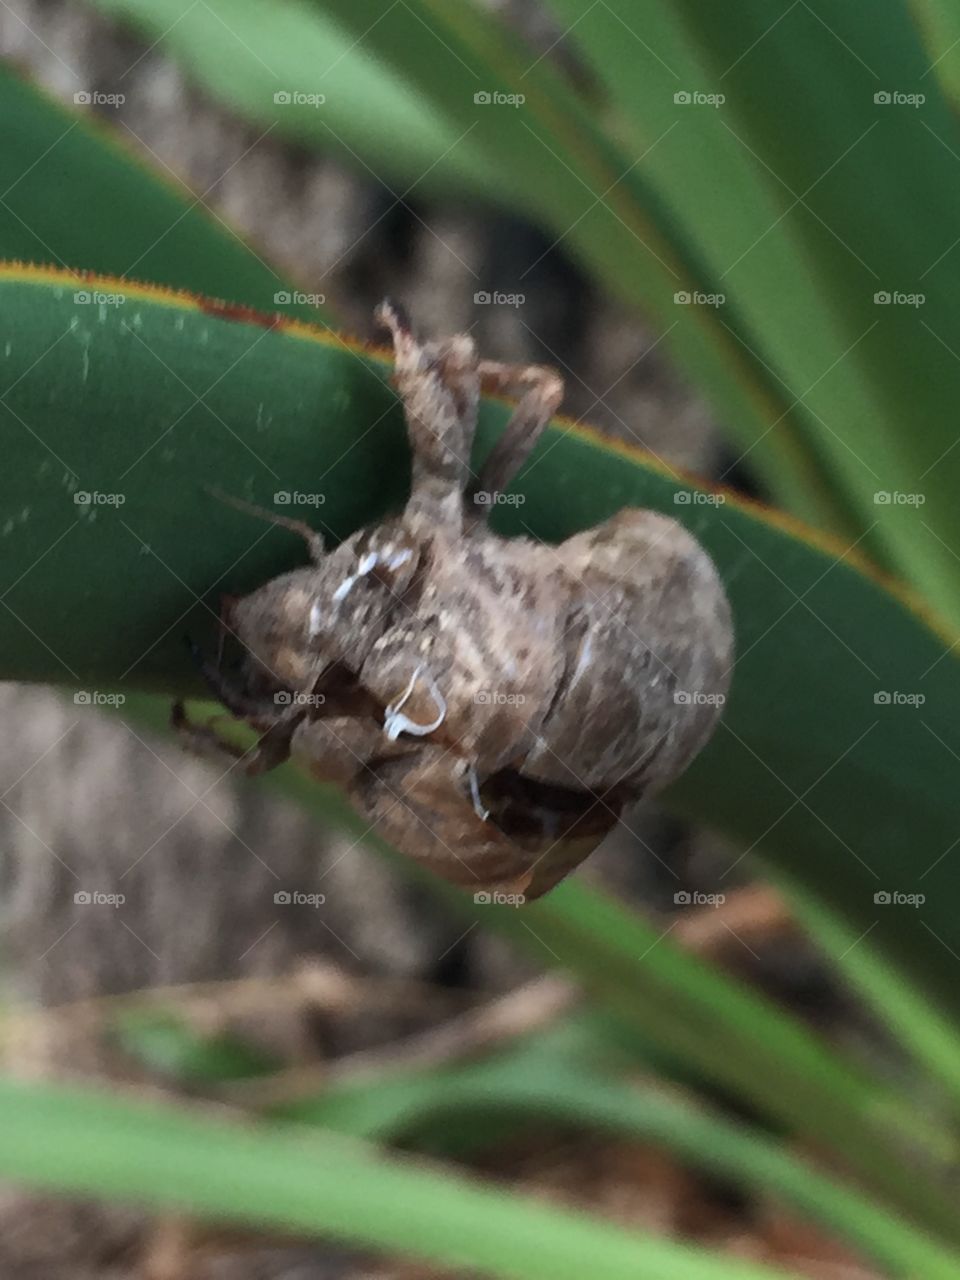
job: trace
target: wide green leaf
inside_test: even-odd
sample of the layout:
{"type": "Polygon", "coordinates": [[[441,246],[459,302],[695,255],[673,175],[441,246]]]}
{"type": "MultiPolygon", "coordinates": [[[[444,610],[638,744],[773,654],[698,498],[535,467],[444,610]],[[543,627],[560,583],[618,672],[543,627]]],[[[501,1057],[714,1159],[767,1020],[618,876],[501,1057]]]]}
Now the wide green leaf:
{"type": "Polygon", "coordinates": [[[578,1127],[663,1146],[688,1163],[765,1200],[773,1195],[845,1239],[896,1275],[908,1276],[922,1266],[925,1275],[952,1280],[960,1260],[907,1223],[827,1174],[756,1127],[729,1119],[654,1080],[624,1082],[598,1065],[612,1058],[602,1022],[595,1014],[579,1014],[522,1036],[507,1049],[462,1064],[392,1065],[319,1069],[312,1087],[301,1073],[294,1072],[295,1083],[252,1057],[243,1041],[203,1035],[176,1014],[134,1009],[122,1012],[120,1027],[126,1049],[156,1069],[178,1064],[177,1079],[238,1084],[240,1100],[265,1115],[416,1150],[459,1157],[489,1149],[504,1137],[554,1126],[562,1132],[578,1127]]]}
{"type": "MultiPolygon", "coordinates": [[[[70,113],[0,63],[0,112],[6,124],[0,163],[0,257],[58,265],[76,274],[75,292],[85,292],[83,274],[92,271],[198,291],[273,310],[275,294],[291,291],[285,279],[243,242],[220,217],[209,211],[201,197],[175,185],[167,171],[152,172],[134,152],[135,140],[127,130],[109,131],[98,123],[91,106],[80,104],[70,113]]],[[[292,300],[281,305],[285,315],[318,318],[317,309],[292,300]]]]}
{"type": "Polygon", "coordinates": [[[890,964],[882,952],[873,945],[870,934],[859,933],[825,901],[805,891],[801,879],[796,876],[785,882],[793,906],[815,940],[850,984],[932,1077],[937,1079],[950,1096],[952,1109],[956,1111],[960,1105],[960,1033],[955,1020],[934,1005],[921,985],[890,964]]]}
{"type": "MultiPolygon", "coordinates": [[[[541,223],[553,241],[577,253],[615,294],[656,314],[665,346],[672,345],[751,446],[751,459],[777,477],[797,510],[825,525],[842,528],[846,514],[812,456],[781,430],[767,431],[770,423],[792,413],[791,399],[733,330],[733,308],[721,319],[714,307],[678,308],[674,296],[703,290],[707,276],[696,241],[677,235],[677,224],[646,176],[647,163],[668,132],[648,133],[638,150],[620,146],[596,117],[596,106],[492,17],[469,3],[453,7],[433,0],[327,0],[267,9],[251,0],[211,0],[200,7],[183,0],[95,0],[111,16],[129,20],[181,61],[205,87],[255,125],[335,153],[389,187],[400,204],[419,193],[456,186],[519,210],[541,223]]],[[[523,294],[529,287],[526,269],[515,282],[476,280],[477,291],[499,287],[523,294]]]]}
{"type": "Polygon", "coordinates": [[[951,337],[957,316],[949,262],[960,179],[953,119],[903,0],[888,0],[880,22],[864,23],[858,9],[828,19],[804,3],[773,19],[761,0],[729,13],[693,0],[673,8],[654,0],[617,0],[588,9],[567,0],[551,5],[602,87],[587,94],[477,7],[426,0],[330,0],[286,6],[280,16],[250,3],[190,6],[187,0],[97,0],[109,13],[134,21],[188,64],[198,78],[243,115],[397,177],[399,199],[426,180],[466,186],[518,207],[571,247],[614,292],[653,313],[662,337],[703,387],[774,495],[804,517],[862,539],[863,549],[924,591],[955,625],[960,618],[960,558],[955,552],[954,473],[950,409],[960,387],[960,355],[951,337]],[[326,97],[315,107],[273,101],[272,90],[326,97]],[[477,93],[523,95],[519,108],[472,99],[477,93]],[[922,113],[899,103],[922,86],[922,113]],[[678,297],[722,300],[677,306],[678,297]]]}
{"type": "MultiPolygon", "coordinates": [[[[735,304],[749,314],[757,349],[805,409],[802,437],[848,500],[866,548],[924,591],[954,623],[960,615],[960,560],[955,553],[957,456],[953,412],[960,387],[960,356],[954,336],[960,316],[950,254],[956,242],[955,212],[960,193],[957,126],[907,3],[887,0],[869,22],[859,6],[799,4],[773,16],[763,0],[739,4],[734,18],[696,0],[682,0],[669,8],[680,19],[704,74],[701,90],[725,93],[726,103],[694,126],[704,139],[726,130],[725,152],[740,146],[780,212],[763,227],[744,212],[741,255],[726,255],[726,281],[735,304]],[[797,278],[800,269],[810,278],[806,289],[797,278]]],[[[690,198],[682,204],[692,233],[709,241],[717,225],[709,215],[694,227],[690,198]]],[[[616,0],[607,9],[637,21],[648,5],[616,0]]],[[[748,208],[747,189],[737,179],[729,185],[748,208]]],[[[688,197],[695,179],[688,166],[688,197]]]]}
{"type": "Polygon", "coordinates": [[[378,1140],[410,1139],[427,1130],[463,1132],[470,1123],[475,1142],[504,1127],[552,1123],[561,1128],[589,1128],[664,1146],[701,1169],[756,1195],[778,1197],[822,1226],[842,1236],[895,1276],[955,1277],[960,1258],[861,1194],[833,1179],[758,1130],[733,1122],[664,1089],[661,1085],[629,1086],[592,1070],[573,1069],[552,1055],[549,1035],[546,1044],[521,1049],[483,1063],[440,1071],[397,1071],[383,1079],[344,1081],[323,1092],[277,1109],[287,1117],[378,1140]]]}
{"type": "Polygon", "coordinates": [[[90,1090],[0,1081],[0,1112],[4,1117],[4,1140],[0,1148],[0,1175],[31,1186],[186,1212],[195,1217],[333,1238],[520,1280],[579,1280],[588,1273],[602,1280],[633,1280],[639,1274],[654,1280],[775,1280],[776,1273],[764,1267],[716,1258],[705,1251],[625,1231],[609,1222],[531,1202],[508,1192],[486,1188],[450,1172],[383,1155],[363,1143],[334,1135],[235,1124],[159,1104],[123,1099],[90,1090]]]}
{"type": "MultiPolygon", "coordinates": [[[[436,111],[402,72],[395,73],[369,56],[387,40],[397,41],[399,29],[409,36],[413,17],[390,13],[390,5],[358,3],[355,22],[367,21],[366,37],[331,7],[305,0],[291,0],[267,8],[253,0],[214,0],[199,6],[188,0],[95,0],[96,6],[111,17],[127,21],[180,60],[212,93],[254,124],[301,143],[318,143],[357,164],[368,163],[396,178],[405,173],[418,178],[441,160],[444,171],[477,188],[497,177],[493,168],[482,169],[481,155],[442,112],[436,111]],[[359,139],[370,145],[362,162],[354,150],[359,139]]],[[[468,86],[463,66],[428,29],[409,51],[412,58],[433,57],[434,69],[444,76],[455,65],[463,94],[468,86]]]]}

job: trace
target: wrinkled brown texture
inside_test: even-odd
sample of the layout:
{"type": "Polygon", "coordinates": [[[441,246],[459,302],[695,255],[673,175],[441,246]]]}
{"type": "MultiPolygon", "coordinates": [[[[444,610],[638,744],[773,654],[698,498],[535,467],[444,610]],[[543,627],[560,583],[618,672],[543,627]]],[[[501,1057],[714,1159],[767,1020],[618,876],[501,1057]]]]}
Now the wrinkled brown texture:
{"type": "MultiPolygon", "coordinates": [[[[412,494],[402,515],[356,533],[328,555],[310,529],[283,520],[306,537],[315,565],[285,574],[227,608],[224,621],[245,652],[241,682],[229,682],[208,666],[205,673],[228,707],[263,733],[246,771],[261,772],[293,755],[321,779],[341,783],[358,811],[392,844],[445,878],[478,891],[539,897],[582,861],[614,824],[625,805],[666,785],[684,769],[710,736],[726,694],[732,653],[731,614],[715,568],[701,547],[677,522],[651,511],[628,509],[554,547],[523,538],[503,539],[488,528],[484,517],[531,450],[563,398],[563,382],[553,370],[482,362],[467,334],[421,345],[391,304],[381,305],[377,319],[392,332],[396,358],[395,382],[404,404],[413,456],[412,494]],[[490,391],[519,393],[515,414],[477,477],[469,465],[480,395],[490,391]]],[[[180,708],[175,723],[197,737],[180,708]]]]}

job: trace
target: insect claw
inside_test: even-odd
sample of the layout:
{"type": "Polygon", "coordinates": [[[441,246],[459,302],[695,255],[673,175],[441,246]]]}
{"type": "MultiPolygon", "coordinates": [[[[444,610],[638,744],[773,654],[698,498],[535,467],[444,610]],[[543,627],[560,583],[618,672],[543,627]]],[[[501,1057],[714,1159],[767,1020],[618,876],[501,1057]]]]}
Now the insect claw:
{"type": "Polygon", "coordinates": [[[258,505],[235,497],[224,492],[215,486],[204,484],[203,488],[217,500],[237,510],[298,534],[306,543],[313,559],[319,563],[323,560],[325,550],[322,535],[305,522],[278,515],[258,505]]]}
{"type": "Polygon", "coordinates": [[[429,673],[424,671],[422,663],[415,670],[404,692],[398,701],[387,706],[383,727],[388,739],[394,742],[404,730],[414,736],[426,736],[438,729],[445,719],[447,712],[447,704],[435,681],[429,673]],[[427,725],[412,720],[403,713],[401,709],[412,693],[418,679],[423,674],[438,711],[435,720],[427,725]]]}
{"type": "Polygon", "coordinates": [[[412,330],[411,322],[408,314],[402,305],[389,298],[385,298],[378,306],[375,311],[375,322],[380,326],[388,329],[396,335],[401,334],[410,334],[412,330]]]}
{"type": "Polygon", "coordinates": [[[472,763],[469,767],[469,779],[474,810],[481,821],[486,822],[490,815],[490,811],[483,806],[480,794],[478,777],[475,766],[472,763]]]}

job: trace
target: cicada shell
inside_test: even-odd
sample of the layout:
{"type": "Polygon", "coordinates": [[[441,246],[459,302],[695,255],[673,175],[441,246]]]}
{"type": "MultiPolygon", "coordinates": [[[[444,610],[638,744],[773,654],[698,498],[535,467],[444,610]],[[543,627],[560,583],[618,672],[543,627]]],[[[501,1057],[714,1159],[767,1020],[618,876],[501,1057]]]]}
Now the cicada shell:
{"type": "MultiPolygon", "coordinates": [[[[270,517],[304,533],[314,561],[229,604],[223,621],[243,649],[240,677],[230,679],[208,663],[203,670],[221,701],[262,735],[242,766],[252,774],[294,757],[321,780],[339,782],[362,817],[398,850],[474,893],[509,893],[528,901],[548,891],[595,849],[628,805],[673,781],[707,742],[722,709],[732,664],[733,640],[729,606],[715,566],[697,541],[676,521],[648,510],[628,509],[556,546],[494,534],[486,518],[559,406],[564,387],[557,373],[539,366],[513,367],[480,360],[468,336],[420,344],[394,306],[384,303],[377,318],[393,334],[396,385],[403,401],[413,456],[413,488],[402,514],[356,533],[328,554],[315,532],[293,521],[270,517]],[[480,394],[492,391],[517,395],[515,415],[477,477],[469,464],[480,394]]],[[[191,726],[178,706],[175,722],[195,739],[211,734],[191,726]]]]}

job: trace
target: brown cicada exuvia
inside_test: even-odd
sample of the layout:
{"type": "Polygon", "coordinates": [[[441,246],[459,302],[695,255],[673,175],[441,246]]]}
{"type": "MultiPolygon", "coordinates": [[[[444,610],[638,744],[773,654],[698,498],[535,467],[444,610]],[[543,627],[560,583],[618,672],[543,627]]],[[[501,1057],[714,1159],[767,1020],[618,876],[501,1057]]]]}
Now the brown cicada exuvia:
{"type": "MultiPolygon", "coordinates": [[[[676,521],[648,510],[628,509],[556,546],[496,535],[486,525],[492,496],[504,490],[561,402],[564,383],[553,370],[482,361],[468,335],[421,344],[391,304],[383,304],[376,318],[393,333],[396,384],[404,404],[413,456],[412,492],[402,514],[357,532],[328,554],[314,531],[290,521],[307,539],[314,563],[274,579],[227,607],[224,625],[244,649],[239,677],[204,663],[204,672],[221,702],[262,736],[241,767],[253,774],[295,757],[319,779],[340,783],[364,819],[399,850],[461,886],[537,898],[553,887],[594,849],[627,805],[674,780],[709,739],[726,692],[733,645],[729,605],[714,565],[693,537],[676,521]],[[481,391],[518,394],[514,416],[476,478],[468,467],[481,391]]],[[[174,723],[193,738],[213,742],[212,731],[192,727],[178,704],[174,723]]]]}

